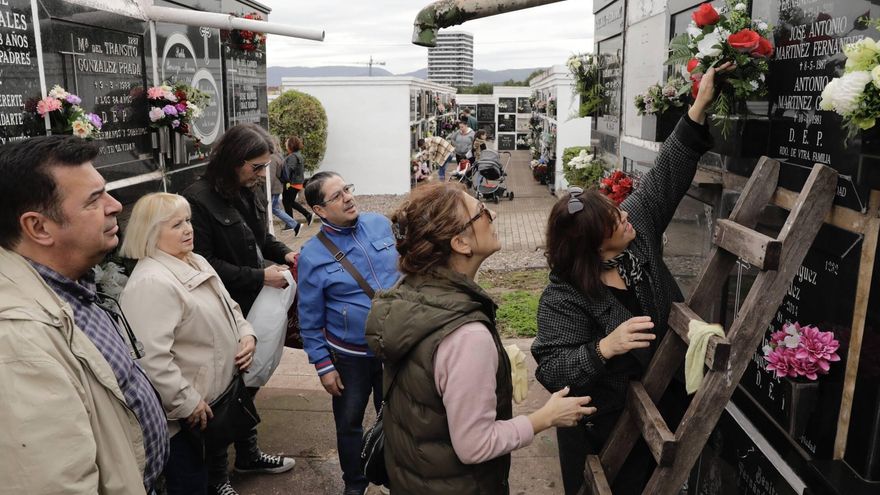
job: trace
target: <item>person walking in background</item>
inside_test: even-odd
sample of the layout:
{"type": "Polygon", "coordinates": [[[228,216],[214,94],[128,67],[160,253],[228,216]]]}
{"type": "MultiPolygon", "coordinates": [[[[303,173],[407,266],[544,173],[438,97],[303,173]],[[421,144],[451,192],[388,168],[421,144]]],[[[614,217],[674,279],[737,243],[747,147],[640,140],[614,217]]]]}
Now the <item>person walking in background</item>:
{"type": "MultiPolygon", "coordinates": [[[[302,204],[297,201],[298,194],[303,189],[304,179],[304,158],[301,151],[303,147],[303,142],[301,138],[297,136],[291,136],[286,142],[288,154],[284,162],[284,168],[282,180],[284,190],[283,195],[283,200],[284,208],[288,216],[292,217],[292,211],[295,209],[304,216],[308,225],[311,225],[313,221],[313,214],[306,209],[302,204]]],[[[299,227],[296,227],[296,236],[299,232],[299,227]]]]}
{"type": "Polygon", "coordinates": [[[473,130],[476,131],[478,127],[478,122],[476,118],[472,114],[472,108],[465,108],[463,112],[464,115],[467,119],[468,126],[473,130]]]}
{"type": "Polygon", "coordinates": [[[269,174],[271,201],[271,207],[273,214],[283,222],[285,226],[283,230],[294,229],[294,237],[298,236],[301,230],[301,224],[293,219],[283,208],[282,199],[282,194],[286,186],[282,179],[285,175],[284,164],[284,159],[281,155],[281,147],[276,137],[272,136],[273,151],[271,155],[271,162],[269,174]]]}
{"type": "Polygon", "coordinates": [[[119,309],[114,300],[97,292],[93,267],[118,245],[118,216],[123,206],[106,191],[105,181],[92,164],[99,151],[97,145],[74,136],[51,135],[27,139],[0,147],[0,306],[0,414],[3,430],[0,436],[0,492],[14,494],[70,494],[135,495],[152,494],[167,458],[168,440],[165,413],[146,374],[135,361],[144,355],[127,324],[120,326],[119,309]]]}
{"type": "Polygon", "coordinates": [[[364,415],[371,393],[376,411],[381,403],[382,365],[367,346],[364,331],[366,319],[372,303],[372,292],[390,288],[398,278],[397,257],[390,223],[386,217],[377,213],[360,213],[356,205],[353,184],[346,184],[342,177],[333,172],[319,172],[312,177],[305,189],[306,201],[323,223],[321,232],[303,245],[299,262],[298,311],[304,349],[315,368],[326,391],[331,394],[337,440],[337,446],[346,495],[362,495],[369,484],[360,469],[364,415]]]}
{"type": "Polygon", "coordinates": [[[447,140],[439,136],[433,136],[423,139],[419,139],[417,143],[420,150],[420,160],[428,162],[438,168],[438,176],[441,181],[445,180],[446,163],[454,156],[454,146],[447,140]]]}
{"type": "Polygon", "coordinates": [[[467,117],[463,116],[460,120],[458,130],[453,132],[449,137],[449,141],[453,144],[457,163],[464,159],[470,160],[473,156],[473,145],[475,137],[475,132],[468,126],[467,117]]]}
{"type": "MultiPolygon", "coordinates": [[[[245,317],[263,286],[282,288],[288,285],[284,273],[295,260],[295,255],[290,249],[267,232],[268,220],[264,202],[255,196],[251,188],[265,177],[266,169],[271,163],[272,140],[267,132],[255,124],[239,124],[227,130],[212,149],[204,176],[183,191],[183,195],[190,203],[194,236],[194,250],[211,264],[231,296],[239,305],[245,317]],[[276,263],[265,268],[266,260],[276,263]]],[[[257,444],[257,429],[253,429],[235,441],[236,456],[235,471],[246,473],[280,473],[293,469],[294,459],[262,453],[257,444]]],[[[224,449],[209,461],[209,484],[216,493],[224,495],[235,494],[228,481],[227,453],[224,449]]],[[[252,394],[256,395],[258,388],[249,388],[252,394]]]]}
{"type": "MultiPolygon", "coordinates": [[[[683,300],[680,290],[663,261],[662,236],[693,179],[700,157],[713,146],[704,111],[713,99],[716,69],[712,68],[701,79],[696,100],[659,152],[654,167],[642,179],[640,185],[619,207],[598,191],[572,188],[552,207],[547,228],[546,256],[551,270],[550,281],[540,299],[537,318],[538,332],[531,349],[538,365],[536,377],[551,393],[570,385],[574,395],[592,395],[599,412],[586,423],[557,430],[561,469],[566,494],[576,494],[584,482],[584,466],[587,455],[599,453],[616,422],[624,405],[628,382],[642,376],[667,328],[667,320],[672,302],[683,300]]],[[[613,485],[614,493],[641,493],[653,469],[653,457],[641,439],[613,485]]],[[[687,402],[684,386],[673,380],[658,407],[673,430],[683,414],[687,402]]],[[[730,62],[717,68],[721,72],[730,69],[730,62]]]]}
{"type": "Polygon", "coordinates": [[[594,413],[589,397],[566,398],[567,389],[553,394],[543,407],[529,415],[513,416],[511,365],[496,328],[494,300],[473,280],[483,261],[501,248],[493,223],[496,214],[470,195],[460,183],[433,183],[415,189],[392,216],[403,277],[392,289],[377,296],[367,321],[366,331],[369,347],[386,365],[384,383],[390,386],[383,415],[386,460],[392,493],[419,494],[507,494],[512,451],[529,445],[536,434],[552,426],[572,426],[583,416],[594,413]]]}
{"type": "Polygon", "coordinates": [[[121,294],[120,304],[137,336],[143,344],[145,356],[141,362],[159,395],[167,415],[170,440],[170,457],[164,473],[168,495],[205,495],[207,488],[207,466],[204,457],[214,458],[218,449],[226,450],[229,445],[216,443],[198,433],[213,419],[211,404],[228,388],[236,373],[245,372],[252,363],[256,342],[253,330],[207,260],[193,251],[194,234],[190,219],[190,208],[185,198],[169,193],[153,193],[141,197],[134,206],[120,251],[121,256],[139,260],[121,294]]]}

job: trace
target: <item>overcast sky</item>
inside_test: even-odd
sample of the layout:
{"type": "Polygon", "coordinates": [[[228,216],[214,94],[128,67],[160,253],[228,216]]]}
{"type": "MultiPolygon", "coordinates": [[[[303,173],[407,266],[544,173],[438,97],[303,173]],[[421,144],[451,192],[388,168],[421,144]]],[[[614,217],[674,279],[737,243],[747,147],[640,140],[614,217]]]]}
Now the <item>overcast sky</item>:
{"type": "MultiPolygon", "coordinates": [[[[259,0],[272,9],[269,21],[325,30],[326,34],[324,43],[270,35],[267,44],[268,66],[298,66],[353,65],[358,62],[367,62],[372,54],[374,60],[386,62],[384,68],[395,74],[410,72],[427,66],[427,48],[411,44],[415,14],[431,0],[259,0]]],[[[567,0],[556,3],[472,21],[447,29],[468,31],[474,35],[474,68],[491,70],[542,67],[563,63],[573,53],[591,51],[593,29],[592,0],[567,0]]]]}

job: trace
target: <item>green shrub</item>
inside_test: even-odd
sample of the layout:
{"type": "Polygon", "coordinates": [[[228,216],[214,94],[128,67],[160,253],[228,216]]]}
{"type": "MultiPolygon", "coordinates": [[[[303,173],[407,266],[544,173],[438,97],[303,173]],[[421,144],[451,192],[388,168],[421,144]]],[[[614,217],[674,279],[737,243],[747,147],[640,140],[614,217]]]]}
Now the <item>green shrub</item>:
{"type": "Polygon", "coordinates": [[[501,301],[496,316],[501,326],[505,336],[532,337],[537,334],[537,315],[539,295],[536,291],[516,290],[501,295],[501,301]]]}
{"type": "Polygon", "coordinates": [[[326,151],[327,131],[327,115],[320,101],[311,95],[294,90],[290,90],[285,92],[269,104],[269,126],[270,132],[277,136],[283,145],[288,137],[295,135],[300,136],[303,140],[304,146],[302,151],[306,170],[311,171],[316,170],[326,151]]]}

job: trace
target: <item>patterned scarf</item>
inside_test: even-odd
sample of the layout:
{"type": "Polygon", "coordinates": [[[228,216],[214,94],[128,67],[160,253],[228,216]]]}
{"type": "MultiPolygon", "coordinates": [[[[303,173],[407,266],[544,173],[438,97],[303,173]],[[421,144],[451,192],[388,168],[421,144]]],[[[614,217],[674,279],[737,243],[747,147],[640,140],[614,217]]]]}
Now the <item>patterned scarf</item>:
{"type": "Polygon", "coordinates": [[[602,265],[604,269],[608,270],[616,268],[628,289],[632,288],[637,284],[641,282],[643,273],[642,264],[639,259],[632,254],[629,250],[625,250],[620,254],[611,259],[602,261],[602,265]]]}

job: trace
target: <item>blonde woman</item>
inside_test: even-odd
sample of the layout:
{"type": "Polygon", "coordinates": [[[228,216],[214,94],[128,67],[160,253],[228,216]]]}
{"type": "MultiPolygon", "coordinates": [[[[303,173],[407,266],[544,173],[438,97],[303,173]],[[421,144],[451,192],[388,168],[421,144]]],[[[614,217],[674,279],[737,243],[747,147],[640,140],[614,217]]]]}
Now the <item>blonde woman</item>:
{"type": "MultiPolygon", "coordinates": [[[[237,372],[246,371],[251,364],[256,343],[253,330],[209,263],[200,255],[193,253],[193,233],[188,202],[182,196],[155,192],[142,197],[135,205],[125,233],[121,255],[139,260],[121,296],[120,305],[146,352],[141,364],[158,392],[167,415],[170,440],[170,457],[165,471],[168,494],[205,494],[208,486],[206,457],[212,458],[214,446],[203,452],[200,444],[182,428],[203,431],[213,416],[209,404],[225,390],[237,372]]],[[[227,479],[220,487],[211,487],[215,493],[234,493],[227,479]]]]}

